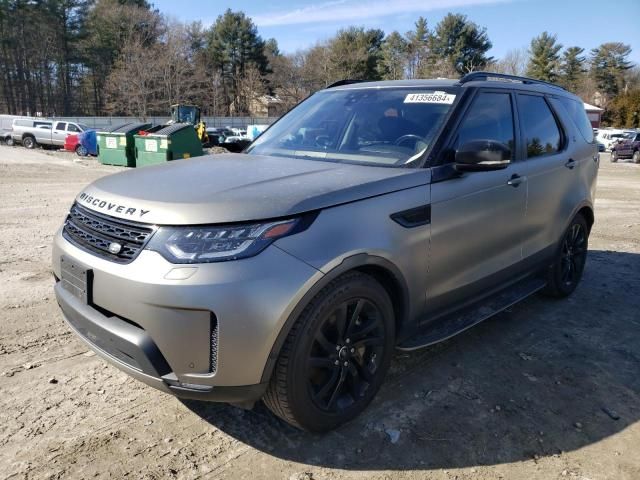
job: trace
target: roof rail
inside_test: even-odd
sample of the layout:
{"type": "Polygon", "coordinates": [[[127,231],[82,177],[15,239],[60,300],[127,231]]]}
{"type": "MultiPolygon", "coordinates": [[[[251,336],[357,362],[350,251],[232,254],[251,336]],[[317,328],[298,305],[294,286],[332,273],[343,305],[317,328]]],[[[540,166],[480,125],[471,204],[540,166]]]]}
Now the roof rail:
{"type": "Polygon", "coordinates": [[[564,88],[556,84],[548,82],[527,77],[498,73],[479,71],[475,71],[467,74],[461,78],[460,83],[462,84],[479,80],[489,80],[493,79],[527,84],[537,84],[544,85],[564,90],[564,88]]]}
{"type": "Polygon", "coordinates": [[[343,79],[335,82],[325,87],[326,89],[345,85],[349,85],[352,84],[365,82],[366,80],[347,79],[343,79]]]}

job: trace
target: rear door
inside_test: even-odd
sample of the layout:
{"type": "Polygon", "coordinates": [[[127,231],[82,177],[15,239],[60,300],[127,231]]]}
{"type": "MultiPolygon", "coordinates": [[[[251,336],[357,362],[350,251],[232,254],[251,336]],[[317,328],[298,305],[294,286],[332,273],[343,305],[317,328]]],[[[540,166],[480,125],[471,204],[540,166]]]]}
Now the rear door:
{"type": "Polygon", "coordinates": [[[522,256],[523,230],[527,193],[526,179],[518,152],[518,127],[515,121],[514,95],[505,89],[494,90],[482,89],[477,92],[452,137],[441,166],[433,167],[434,182],[431,186],[432,212],[427,299],[427,309],[430,314],[436,314],[459,307],[465,302],[491,292],[491,289],[517,274],[522,256]],[[511,164],[503,170],[456,174],[451,165],[453,152],[465,143],[475,140],[493,140],[507,145],[511,151],[511,164]],[[454,172],[438,181],[441,172],[454,172]]]}
{"type": "Polygon", "coordinates": [[[67,124],[66,122],[54,122],[53,129],[51,134],[51,138],[52,144],[57,145],[64,145],[64,142],[68,133],[66,130],[67,124]]]}
{"type": "Polygon", "coordinates": [[[523,255],[526,260],[533,262],[538,259],[543,260],[551,256],[572,215],[582,198],[587,198],[588,194],[582,191],[586,183],[581,181],[583,170],[592,168],[594,161],[593,156],[597,154],[592,131],[587,128],[591,143],[587,143],[575,126],[567,109],[563,107],[561,100],[534,93],[523,93],[517,95],[522,141],[526,155],[525,169],[528,180],[528,199],[526,217],[526,231],[523,255]]]}

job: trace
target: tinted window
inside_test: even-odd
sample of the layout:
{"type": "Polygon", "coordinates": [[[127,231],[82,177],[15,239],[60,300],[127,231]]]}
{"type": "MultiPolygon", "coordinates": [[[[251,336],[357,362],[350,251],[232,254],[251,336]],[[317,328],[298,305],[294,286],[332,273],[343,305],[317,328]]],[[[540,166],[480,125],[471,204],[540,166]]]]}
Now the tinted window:
{"type": "Polygon", "coordinates": [[[561,103],[567,111],[583,137],[589,143],[593,142],[594,137],[593,133],[593,129],[585,111],[583,103],[573,99],[565,97],[561,97],[559,100],[551,99],[554,106],[558,103],[561,103]]]}
{"type": "Polygon", "coordinates": [[[67,125],[67,131],[72,132],[81,132],[81,130],[75,125],[70,123],[70,124],[67,125]]]}
{"type": "Polygon", "coordinates": [[[518,101],[519,111],[522,121],[522,126],[526,143],[527,157],[529,158],[544,155],[552,154],[561,150],[561,134],[556,121],[548,105],[543,97],[526,95],[518,95],[518,101]]]}
{"type": "Polygon", "coordinates": [[[65,130],[66,124],[65,122],[58,122],[57,124],[56,122],[55,129],[58,130],[65,130]]]}
{"type": "Polygon", "coordinates": [[[480,93],[475,99],[460,127],[457,135],[454,148],[458,148],[468,142],[478,140],[491,140],[506,144],[511,150],[513,159],[514,145],[514,128],[511,98],[508,93],[480,93]]]}

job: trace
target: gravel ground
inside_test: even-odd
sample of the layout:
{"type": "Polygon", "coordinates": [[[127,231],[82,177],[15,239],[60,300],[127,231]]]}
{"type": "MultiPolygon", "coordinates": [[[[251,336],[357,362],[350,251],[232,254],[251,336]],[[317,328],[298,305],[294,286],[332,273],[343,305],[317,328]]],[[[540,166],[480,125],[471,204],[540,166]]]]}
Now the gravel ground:
{"type": "Polygon", "coordinates": [[[537,295],[445,343],[410,354],[398,354],[381,393],[365,413],[349,425],[321,437],[295,431],[272,417],[262,405],[249,412],[225,405],[181,401],[145,386],[98,359],[66,328],[53,296],[50,266],[50,242],[75,194],[88,182],[119,169],[55,152],[29,151],[19,147],[0,147],[0,429],[0,478],[129,478],[366,479],[640,479],[640,244],[640,165],[623,162],[611,165],[607,154],[602,155],[595,223],[583,282],[571,298],[557,302],[537,295]]]}

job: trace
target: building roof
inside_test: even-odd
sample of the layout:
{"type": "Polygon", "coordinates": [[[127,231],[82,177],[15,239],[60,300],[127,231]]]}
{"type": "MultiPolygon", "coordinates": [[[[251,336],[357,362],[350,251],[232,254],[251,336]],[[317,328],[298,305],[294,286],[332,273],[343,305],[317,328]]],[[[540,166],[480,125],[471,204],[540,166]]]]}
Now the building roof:
{"type": "Polygon", "coordinates": [[[603,109],[599,107],[583,102],[584,103],[584,107],[586,111],[603,111],[603,109]]]}

